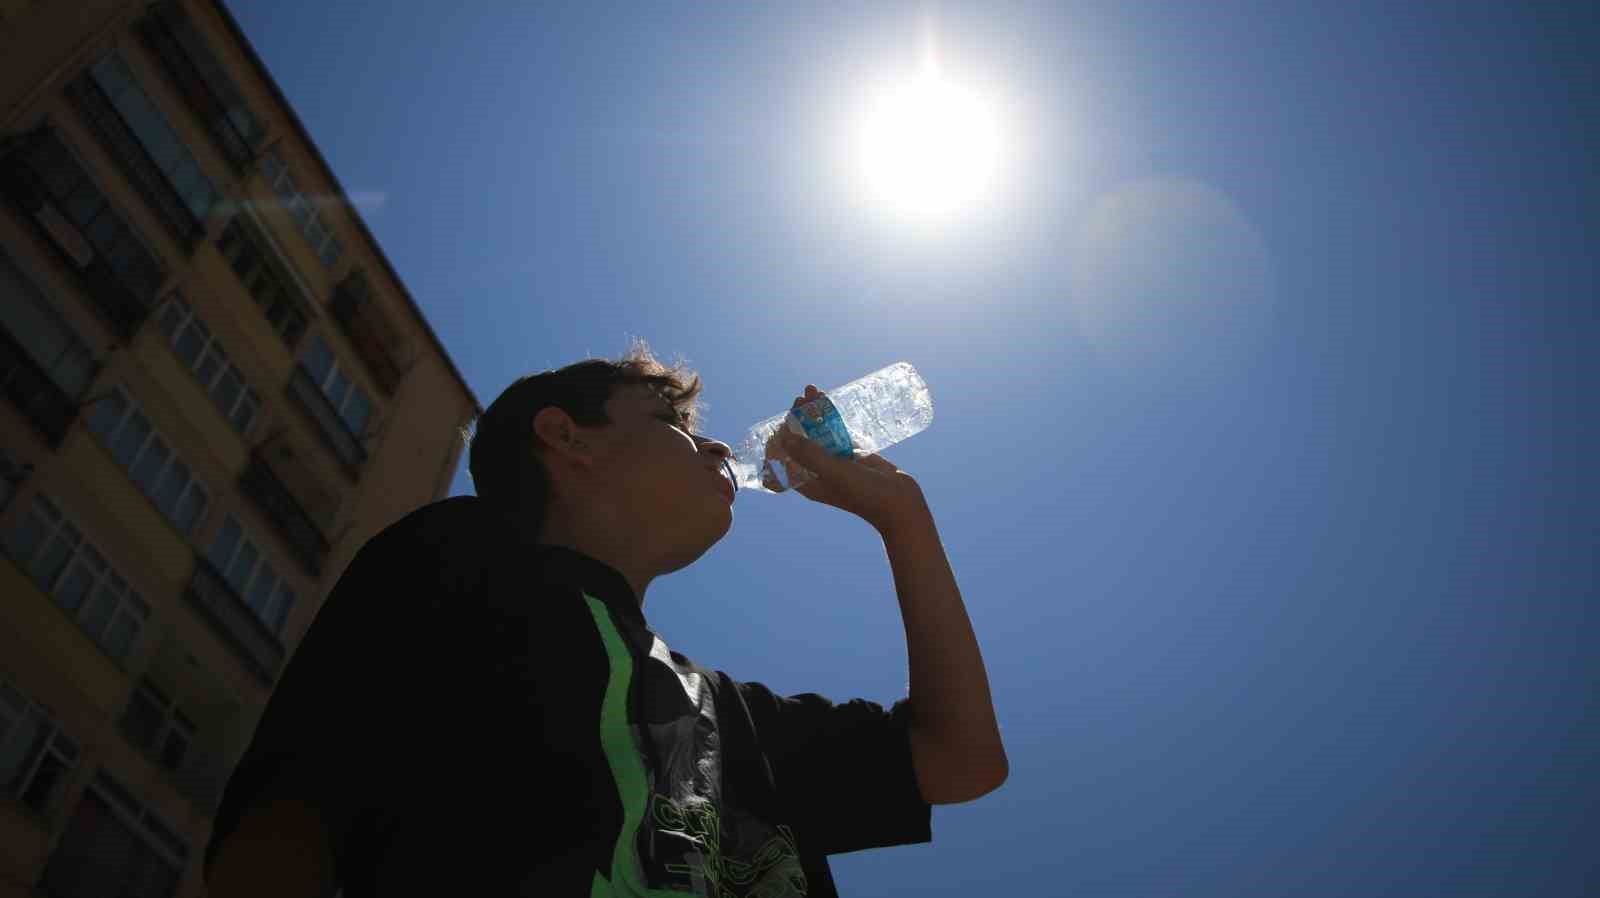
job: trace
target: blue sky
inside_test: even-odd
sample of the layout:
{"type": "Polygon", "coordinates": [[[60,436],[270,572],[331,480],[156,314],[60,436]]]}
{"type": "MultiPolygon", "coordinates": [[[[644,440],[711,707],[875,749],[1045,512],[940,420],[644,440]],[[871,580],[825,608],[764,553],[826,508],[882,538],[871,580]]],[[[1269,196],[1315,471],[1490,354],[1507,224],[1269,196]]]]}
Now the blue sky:
{"type": "MultiPolygon", "coordinates": [[[[810,382],[828,388],[900,359],[917,365],[935,395],[933,427],[887,452],[928,494],[984,651],[1012,768],[1006,787],[976,803],[934,810],[934,843],[833,858],[844,894],[1146,896],[1571,895],[1595,886],[1596,595],[1595,363],[1600,135],[1589,88],[1599,80],[1595,14],[1576,4],[1223,4],[411,4],[230,1],[230,6],[484,404],[517,375],[622,350],[633,334],[705,375],[710,432],[731,441],[810,382]],[[914,70],[931,32],[945,77],[989,96],[1003,144],[994,184],[980,201],[940,221],[911,220],[865,199],[840,148],[866,86],[914,70]]],[[[656,581],[645,612],[664,640],[702,663],[775,689],[889,703],[906,693],[905,641],[882,547],[866,524],[795,496],[740,495],[733,532],[691,569],[656,581]]]]}

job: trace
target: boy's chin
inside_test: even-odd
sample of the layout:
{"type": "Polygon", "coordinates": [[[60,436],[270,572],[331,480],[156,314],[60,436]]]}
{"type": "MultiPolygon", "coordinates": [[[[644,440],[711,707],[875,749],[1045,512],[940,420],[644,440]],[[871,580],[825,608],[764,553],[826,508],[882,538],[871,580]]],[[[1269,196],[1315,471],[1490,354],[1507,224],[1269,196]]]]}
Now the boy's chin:
{"type": "Polygon", "coordinates": [[[713,531],[694,543],[685,542],[671,570],[676,571],[688,566],[703,556],[731,530],[732,516],[730,512],[721,528],[713,531]]]}

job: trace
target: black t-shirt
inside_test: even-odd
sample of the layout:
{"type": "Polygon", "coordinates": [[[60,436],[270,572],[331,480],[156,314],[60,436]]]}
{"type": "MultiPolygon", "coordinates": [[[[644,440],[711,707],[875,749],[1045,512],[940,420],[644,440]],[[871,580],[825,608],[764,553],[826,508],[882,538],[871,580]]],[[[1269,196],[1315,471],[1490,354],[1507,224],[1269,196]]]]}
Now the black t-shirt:
{"type": "Polygon", "coordinates": [[[838,704],[812,693],[780,697],[759,682],[740,682],[671,651],[648,626],[631,588],[614,568],[572,550],[536,545],[474,497],[457,497],[422,508],[379,534],[355,556],[282,676],[249,747],[225,789],[205,858],[207,877],[217,848],[251,806],[276,798],[300,799],[316,806],[332,832],[337,872],[347,898],[409,894],[626,895],[662,892],[715,896],[835,896],[825,855],[931,840],[931,808],[920,796],[910,756],[908,699],[884,707],[861,699],[838,704]]]}

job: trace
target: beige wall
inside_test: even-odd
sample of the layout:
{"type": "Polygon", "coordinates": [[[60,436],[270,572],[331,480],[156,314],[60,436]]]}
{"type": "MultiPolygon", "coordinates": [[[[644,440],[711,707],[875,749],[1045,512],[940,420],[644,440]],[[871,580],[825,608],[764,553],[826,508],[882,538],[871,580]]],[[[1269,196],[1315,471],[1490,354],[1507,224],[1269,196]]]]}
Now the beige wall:
{"type": "MultiPolygon", "coordinates": [[[[154,677],[200,725],[189,756],[228,768],[247,744],[272,687],[247,666],[231,640],[184,597],[196,564],[230,513],[238,518],[298,596],[280,638],[289,657],[315,619],[323,598],[357,549],[378,530],[447,491],[462,451],[459,432],[479,407],[355,214],[333,205],[319,213],[344,250],[336,266],[324,267],[284,213],[259,166],[237,174],[131,26],[146,4],[136,2],[0,0],[0,133],[14,136],[48,119],[77,154],[116,209],[169,271],[162,295],[181,290],[264,404],[258,424],[244,438],[224,419],[149,317],[127,345],[119,345],[86,297],[80,282],[28,220],[8,203],[0,203],[0,244],[68,324],[97,352],[102,366],[84,402],[119,384],[126,388],[211,494],[208,510],[191,535],[178,533],[85,427],[85,407],[58,446],[50,447],[12,401],[0,400],[0,448],[34,469],[0,515],[0,535],[12,533],[38,494],[54,501],[151,607],[146,627],[127,659],[116,661],[86,636],[74,619],[8,558],[0,555],[0,676],[41,706],[79,744],[81,755],[44,818],[9,798],[0,798],[0,897],[30,894],[97,770],[109,773],[189,842],[190,860],[179,896],[205,895],[197,867],[212,825],[208,806],[120,734],[118,726],[141,675],[154,677]],[[206,238],[187,254],[61,92],[63,86],[110,47],[116,47],[225,199],[257,202],[277,247],[310,288],[310,320],[305,337],[292,350],[274,333],[215,245],[226,218],[210,220],[206,238]],[[311,334],[320,334],[375,405],[365,444],[370,457],[352,480],[285,389],[311,334]],[[291,448],[307,507],[332,547],[320,576],[309,573],[237,481],[256,450],[269,442],[291,448]],[[410,366],[392,396],[385,395],[327,305],[337,284],[356,268],[365,271],[382,314],[403,334],[410,366]],[[329,501],[310,501],[311,486],[329,501]]],[[[270,134],[262,146],[277,148],[303,193],[338,194],[315,150],[211,1],[195,0],[184,5],[270,134]]]]}

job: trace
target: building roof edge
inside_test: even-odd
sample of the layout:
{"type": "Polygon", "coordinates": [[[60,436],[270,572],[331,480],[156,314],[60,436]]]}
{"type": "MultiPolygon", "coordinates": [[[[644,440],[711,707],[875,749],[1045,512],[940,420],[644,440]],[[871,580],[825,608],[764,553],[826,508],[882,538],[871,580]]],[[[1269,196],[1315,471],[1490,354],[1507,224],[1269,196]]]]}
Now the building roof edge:
{"type": "Polygon", "coordinates": [[[483,408],[411,293],[349,197],[336,175],[252,44],[222,0],[210,0],[235,39],[285,112],[291,125],[336,191],[348,214],[380,263],[397,286],[426,335],[470,400],[475,415],[482,415],[483,408]]]}

